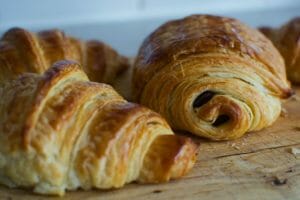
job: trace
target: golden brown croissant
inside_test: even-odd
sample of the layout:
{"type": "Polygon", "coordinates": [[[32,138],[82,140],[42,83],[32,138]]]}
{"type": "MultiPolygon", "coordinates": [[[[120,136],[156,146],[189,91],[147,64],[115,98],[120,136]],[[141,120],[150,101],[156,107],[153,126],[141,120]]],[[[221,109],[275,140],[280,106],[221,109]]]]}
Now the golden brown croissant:
{"type": "Polygon", "coordinates": [[[279,53],[268,39],[263,36],[260,32],[249,27],[234,19],[207,15],[194,15],[179,20],[171,21],[161,26],[145,39],[138,53],[133,74],[133,95],[135,100],[153,109],[166,118],[172,128],[191,132],[195,134],[216,140],[234,139],[242,136],[245,132],[259,130],[272,124],[280,114],[281,108],[280,98],[288,98],[292,92],[286,78],[284,62],[279,53]]]}
{"type": "Polygon", "coordinates": [[[6,80],[24,72],[42,73],[50,67],[54,62],[65,59],[72,60],[79,62],[88,76],[90,80],[100,82],[111,83],[118,74],[125,70],[128,66],[128,61],[125,57],[118,55],[116,51],[109,46],[99,41],[93,40],[85,42],[66,35],[61,30],[55,30],[43,31],[36,34],[20,28],[12,28],[4,34],[0,42],[0,82],[6,80]]]}
{"type": "Polygon", "coordinates": [[[100,188],[104,189],[121,187],[126,183],[134,181],[149,183],[163,182],[173,178],[177,178],[184,175],[194,165],[197,146],[191,139],[174,135],[168,125],[158,114],[144,107],[126,101],[108,85],[90,82],[78,65],[69,61],[60,61],[41,75],[30,73],[26,73],[13,80],[5,82],[0,88],[0,182],[10,187],[18,187],[33,188],[36,193],[63,195],[65,190],[73,190],[77,188],[100,188]]]}
{"type": "Polygon", "coordinates": [[[287,74],[289,81],[290,79],[293,83],[300,84],[300,17],[298,17],[291,20],[279,28],[277,29],[273,29],[269,27],[264,27],[260,28],[260,31],[265,34],[268,38],[272,40],[273,44],[275,45],[282,55],[285,61],[287,74]]]}

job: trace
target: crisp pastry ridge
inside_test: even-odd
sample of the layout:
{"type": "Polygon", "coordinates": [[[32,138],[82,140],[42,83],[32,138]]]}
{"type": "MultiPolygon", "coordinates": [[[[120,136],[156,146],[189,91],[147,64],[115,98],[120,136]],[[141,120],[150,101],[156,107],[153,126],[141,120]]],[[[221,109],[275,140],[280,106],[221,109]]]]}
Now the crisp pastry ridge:
{"type": "Polygon", "coordinates": [[[110,86],[106,84],[91,82],[78,64],[71,61],[61,61],[56,63],[42,74],[30,73],[25,73],[14,79],[3,82],[0,89],[0,183],[12,187],[33,188],[36,193],[58,195],[63,195],[68,190],[97,188],[104,189],[121,187],[125,184],[134,181],[145,183],[151,183],[162,182],[181,177],[191,169],[195,162],[198,146],[190,138],[174,135],[166,121],[158,114],[146,108],[136,104],[127,102],[110,86]]]}
{"type": "Polygon", "coordinates": [[[150,34],[144,41],[140,48],[134,65],[132,81],[132,91],[134,100],[151,108],[161,114],[175,130],[183,130],[215,140],[225,140],[239,138],[247,132],[259,130],[272,124],[279,116],[281,109],[280,99],[288,98],[293,93],[286,78],[284,62],[280,54],[269,40],[257,30],[251,28],[237,20],[231,18],[208,15],[193,15],[180,19],[167,22],[150,34]]]}
{"type": "Polygon", "coordinates": [[[5,33],[4,33],[0,41],[0,83],[10,78],[13,78],[25,72],[39,73],[40,74],[47,70],[52,64],[60,60],[72,60],[80,63],[90,80],[98,82],[112,83],[116,77],[128,68],[129,64],[127,58],[118,54],[113,48],[102,42],[95,40],[83,41],[67,35],[62,31],[57,29],[41,31],[36,33],[20,28],[12,28],[5,33]]]}
{"type": "Polygon", "coordinates": [[[295,17],[278,28],[265,27],[261,27],[259,30],[269,38],[277,48],[282,55],[285,61],[286,67],[287,76],[290,81],[295,84],[300,84],[300,17],[295,17]]]}

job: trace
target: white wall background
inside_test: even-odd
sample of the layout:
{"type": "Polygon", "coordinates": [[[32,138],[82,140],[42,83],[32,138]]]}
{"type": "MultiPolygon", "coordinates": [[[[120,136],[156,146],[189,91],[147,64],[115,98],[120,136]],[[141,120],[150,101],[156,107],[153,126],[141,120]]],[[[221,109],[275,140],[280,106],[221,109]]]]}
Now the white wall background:
{"type": "Polygon", "coordinates": [[[0,34],[12,27],[17,26],[27,28],[34,31],[44,29],[55,28],[59,28],[64,30],[68,33],[84,39],[101,39],[117,49],[122,53],[131,56],[135,54],[139,46],[144,38],[159,25],[168,20],[196,13],[205,13],[230,16],[237,18],[253,26],[268,25],[277,26],[293,17],[300,15],[300,0],[222,0],[120,0],[0,0],[0,34]]]}

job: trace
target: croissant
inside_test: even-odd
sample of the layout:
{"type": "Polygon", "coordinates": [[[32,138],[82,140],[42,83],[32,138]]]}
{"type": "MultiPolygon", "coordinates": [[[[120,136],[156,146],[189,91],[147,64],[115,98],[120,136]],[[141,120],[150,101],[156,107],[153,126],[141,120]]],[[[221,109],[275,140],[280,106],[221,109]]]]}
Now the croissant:
{"type": "Polygon", "coordinates": [[[72,60],[79,62],[84,70],[87,74],[90,80],[98,82],[112,83],[116,76],[126,70],[128,66],[128,59],[120,55],[109,46],[99,41],[93,40],[85,42],[66,35],[61,30],[53,30],[43,31],[36,34],[20,28],[12,28],[4,34],[0,41],[0,68],[1,72],[0,77],[0,82],[13,78],[25,72],[42,73],[50,67],[54,62],[65,59],[72,60]]]}
{"type": "Polygon", "coordinates": [[[285,61],[287,74],[288,79],[292,81],[291,82],[296,84],[300,84],[300,17],[296,17],[277,29],[275,29],[268,27],[261,27],[260,30],[263,33],[270,39],[280,52],[283,57],[285,61]]]}
{"type": "Polygon", "coordinates": [[[280,99],[288,97],[293,93],[286,78],[284,62],[282,58],[271,42],[258,31],[253,29],[234,19],[223,17],[207,15],[193,15],[185,18],[165,23],[147,37],[140,48],[134,66],[132,82],[132,95],[136,101],[153,109],[166,118],[173,129],[186,131],[215,140],[225,140],[239,138],[246,132],[259,130],[272,124],[279,116],[281,109],[280,99]]]}
{"type": "Polygon", "coordinates": [[[190,170],[195,161],[198,145],[193,143],[191,139],[185,137],[174,135],[167,123],[156,113],[144,107],[126,101],[108,85],[88,81],[87,77],[76,63],[69,61],[60,61],[41,75],[32,73],[26,73],[21,75],[16,79],[4,82],[0,89],[0,183],[12,187],[18,187],[33,188],[35,192],[45,194],[63,195],[66,190],[97,188],[105,189],[112,188],[118,188],[129,182],[135,181],[145,183],[152,183],[161,182],[180,177],[190,170]]]}

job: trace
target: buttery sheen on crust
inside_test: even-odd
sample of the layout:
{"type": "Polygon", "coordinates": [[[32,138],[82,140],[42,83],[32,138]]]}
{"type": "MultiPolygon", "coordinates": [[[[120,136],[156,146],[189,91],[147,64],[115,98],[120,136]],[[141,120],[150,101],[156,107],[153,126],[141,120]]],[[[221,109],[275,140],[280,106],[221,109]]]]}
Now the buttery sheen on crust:
{"type": "Polygon", "coordinates": [[[36,193],[62,195],[67,190],[98,188],[104,189],[121,187],[125,184],[134,181],[148,183],[164,182],[174,178],[179,178],[189,171],[195,162],[197,146],[191,139],[174,135],[167,123],[156,113],[144,107],[125,101],[110,85],[90,82],[78,64],[68,61],[60,61],[41,75],[30,73],[23,74],[16,79],[5,82],[0,87],[0,183],[12,187],[33,188],[36,193]]]}
{"type": "Polygon", "coordinates": [[[21,28],[12,28],[3,35],[0,41],[0,82],[14,77],[25,72],[39,73],[40,74],[46,70],[54,63],[60,60],[72,60],[80,63],[83,69],[87,74],[90,80],[98,82],[110,83],[113,82],[116,76],[128,68],[128,59],[118,54],[114,49],[100,41],[93,40],[87,41],[82,41],[66,35],[61,31],[56,29],[52,30],[42,31],[37,33],[33,33],[21,28]]]}
{"type": "Polygon", "coordinates": [[[141,46],[134,65],[132,94],[136,101],[153,109],[166,118],[172,128],[191,132],[195,134],[216,140],[234,139],[240,137],[247,132],[259,130],[272,124],[279,116],[281,109],[280,99],[289,97],[292,93],[288,82],[286,78],[284,62],[279,53],[268,39],[258,31],[249,27],[238,21],[230,18],[206,15],[193,15],[185,18],[168,22],[161,26],[146,38],[141,46]]]}
{"type": "Polygon", "coordinates": [[[277,29],[273,29],[269,27],[261,27],[260,30],[263,33],[270,39],[280,52],[285,60],[286,68],[288,79],[292,81],[292,83],[299,84],[300,84],[300,17],[296,17],[288,22],[277,29]]]}

